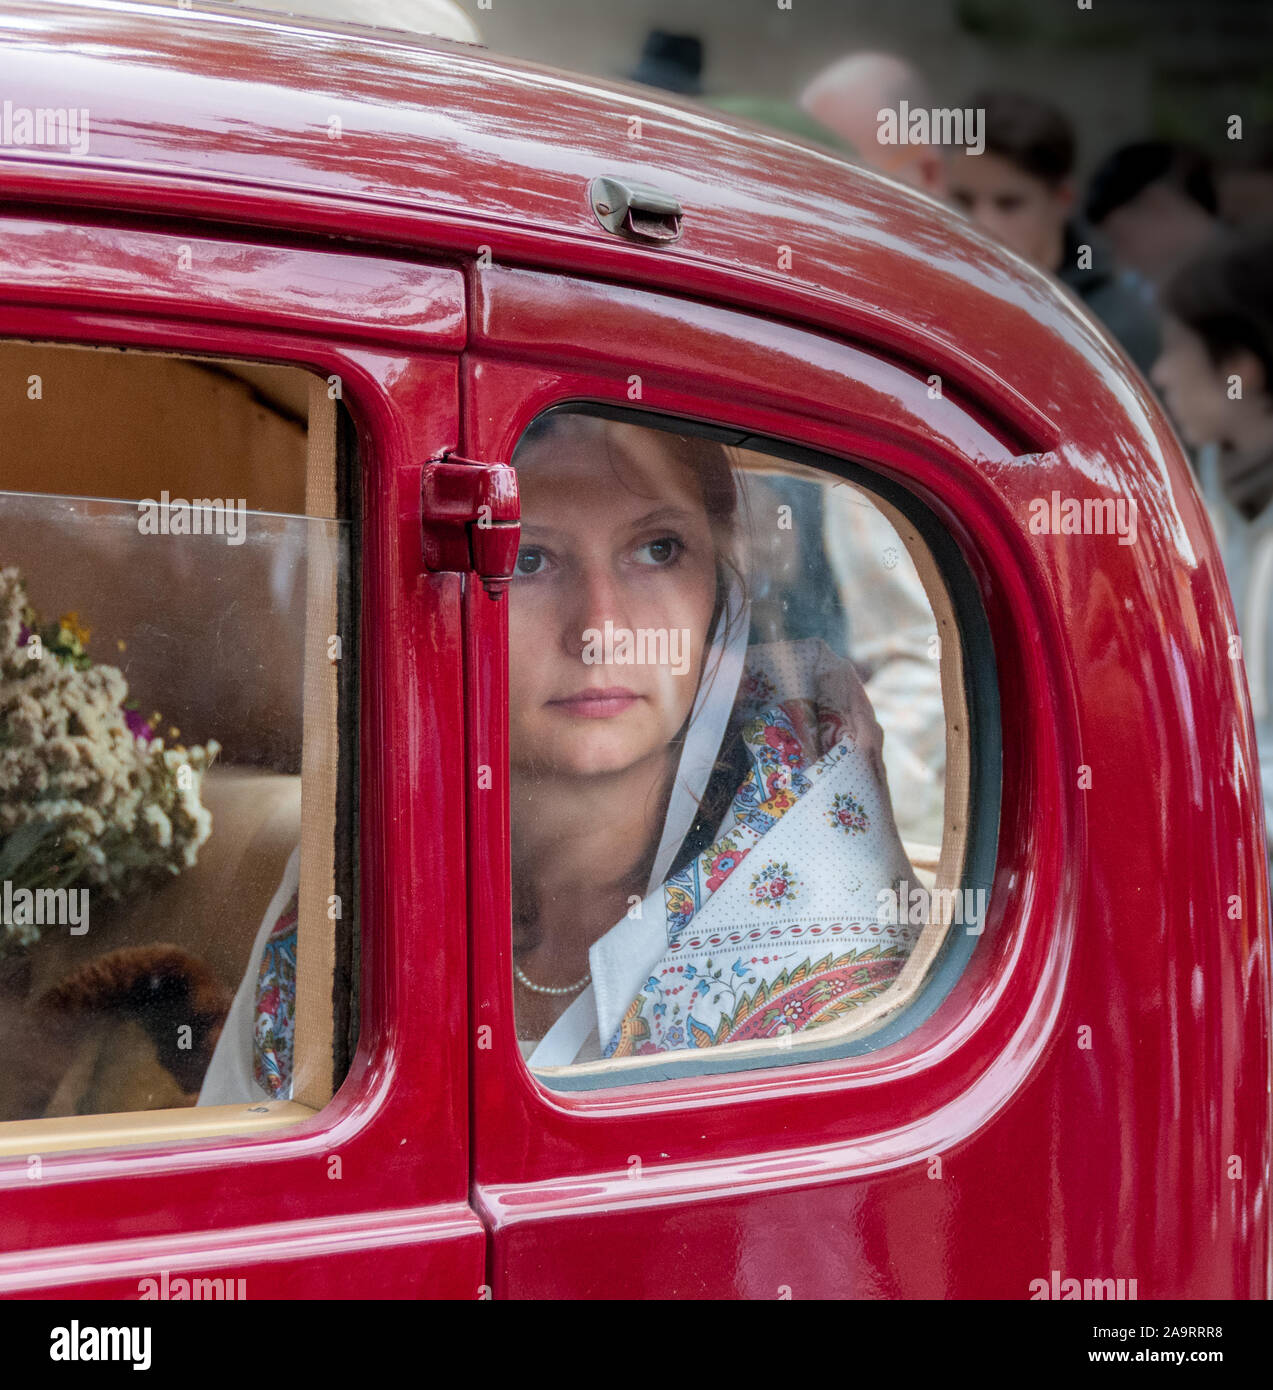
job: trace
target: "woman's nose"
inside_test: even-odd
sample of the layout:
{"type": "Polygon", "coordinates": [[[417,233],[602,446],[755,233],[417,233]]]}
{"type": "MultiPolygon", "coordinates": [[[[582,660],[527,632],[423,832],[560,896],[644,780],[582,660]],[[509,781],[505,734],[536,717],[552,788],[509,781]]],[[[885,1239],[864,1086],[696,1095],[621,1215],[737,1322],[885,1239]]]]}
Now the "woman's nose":
{"type": "Polygon", "coordinates": [[[604,634],[605,624],[609,621],[616,630],[624,626],[626,619],[626,606],[621,582],[609,566],[599,564],[582,567],[575,577],[573,589],[574,602],[569,605],[563,628],[563,645],[570,654],[579,655],[589,643],[592,632],[604,634]]]}

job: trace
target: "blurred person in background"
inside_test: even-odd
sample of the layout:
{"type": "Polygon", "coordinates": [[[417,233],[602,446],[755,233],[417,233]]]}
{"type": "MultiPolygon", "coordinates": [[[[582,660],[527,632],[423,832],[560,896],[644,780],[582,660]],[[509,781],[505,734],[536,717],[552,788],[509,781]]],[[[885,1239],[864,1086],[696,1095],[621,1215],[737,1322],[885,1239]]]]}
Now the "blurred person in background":
{"type": "Polygon", "coordinates": [[[1265,226],[1212,249],[1177,272],[1163,288],[1164,330],[1162,352],[1151,374],[1184,440],[1196,450],[1213,453],[1215,466],[1201,469],[1203,493],[1218,539],[1234,601],[1257,735],[1269,849],[1273,857],[1273,230],[1265,226]]]}
{"type": "Polygon", "coordinates": [[[1273,223],[1273,125],[1266,124],[1257,128],[1242,140],[1232,142],[1234,156],[1217,169],[1215,181],[1219,215],[1231,227],[1245,227],[1273,223]]]}
{"type": "Polygon", "coordinates": [[[1176,269],[1202,252],[1222,228],[1217,218],[1218,200],[1209,162],[1198,152],[1173,142],[1154,140],[1134,143],[1117,149],[1100,164],[1090,179],[1086,205],[1086,218],[1108,238],[1118,264],[1135,271],[1156,286],[1163,284],[1176,269]]]}
{"type": "Polygon", "coordinates": [[[1072,124],[1059,110],[1026,94],[1008,90],[978,92],[967,105],[984,112],[984,154],[951,162],[951,200],[996,240],[1065,284],[1108,329],[1142,371],[1148,371],[1158,353],[1159,337],[1150,286],[1133,273],[1117,269],[1107,244],[1075,213],[1075,138],[1072,124]]]}
{"type": "Polygon", "coordinates": [[[904,100],[910,110],[930,110],[934,106],[928,85],[915,67],[896,55],[866,52],[844,56],[814,77],[800,95],[801,108],[855,151],[859,160],[868,167],[939,199],[946,196],[946,167],[942,149],[932,144],[904,143],[886,144],[879,142],[879,114],[884,109],[896,111],[904,100]]]}

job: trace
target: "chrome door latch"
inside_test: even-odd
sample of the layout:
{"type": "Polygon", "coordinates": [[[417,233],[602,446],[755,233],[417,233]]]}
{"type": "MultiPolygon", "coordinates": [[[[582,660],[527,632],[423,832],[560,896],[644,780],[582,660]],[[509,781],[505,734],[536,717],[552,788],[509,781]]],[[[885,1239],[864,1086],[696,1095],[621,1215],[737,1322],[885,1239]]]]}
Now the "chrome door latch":
{"type": "Polygon", "coordinates": [[[589,187],[589,198],[593,212],[601,226],[611,233],[644,242],[669,243],[678,239],[681,233],[683,212],[679,202],[670,195],[648,185],[605,177],[593,178],[589,187]]]}
{"type": "Polygon", "coordinates": [[[500,599],[514,574],[520,539],[520,507],[516,473],[509,464],[469,460],[446,451],[424,464],[421,479],[421,518],[424,564],[429,571],[475,571],[490,598],[500,599]]]}

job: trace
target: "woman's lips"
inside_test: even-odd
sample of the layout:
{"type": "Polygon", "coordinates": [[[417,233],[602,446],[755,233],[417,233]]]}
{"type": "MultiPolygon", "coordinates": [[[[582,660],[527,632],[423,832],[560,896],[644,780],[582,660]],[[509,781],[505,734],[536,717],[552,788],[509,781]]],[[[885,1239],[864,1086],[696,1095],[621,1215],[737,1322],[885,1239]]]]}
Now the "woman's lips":
{"type": "Polygon", "coordinates": [[[549,701],[549,705],[570,715],[586,718],[604,718],[613,717],[625,711],[643,697],[624,687],[586,689],[564,699],[549,701]]]}

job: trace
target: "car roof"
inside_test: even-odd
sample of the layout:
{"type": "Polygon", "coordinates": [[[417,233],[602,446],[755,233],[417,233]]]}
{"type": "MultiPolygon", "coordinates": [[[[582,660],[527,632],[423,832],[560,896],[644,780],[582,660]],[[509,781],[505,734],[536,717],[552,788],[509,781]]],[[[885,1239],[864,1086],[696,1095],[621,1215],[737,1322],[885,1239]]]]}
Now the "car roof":
{"type": "Polygon", "coordinates": [[[1023,449],[1049,448],[1068,412],[1093,410],[1094,393],[1111,393],[1114,413],[1137,415],[1140,433],[1154,408],[1134,373],[1061,289],[941,204],[802,141],[645,88],[581,77],[433,37],[238,9],[181,10],[117,0],[9,0],[0,16],[0,89],[14,106],[82,108],[92,131],[85,151],[0,147],[0,196],[72,199],[145,207],[147,181],[195,207],[211,206],[212,191],[246,223],[260,199],[361,208],[364,229],[393,212],[428,213],[478,240],[486,229],[520,236],[526,258],[737,302],[853,336],[978,390],[1019,433],[1023,449]],[[669,248],[619,247],[592,215],[586,190],[598,174],[639,180],[673,194],[685,209],[683,235],[669,248]]]}

